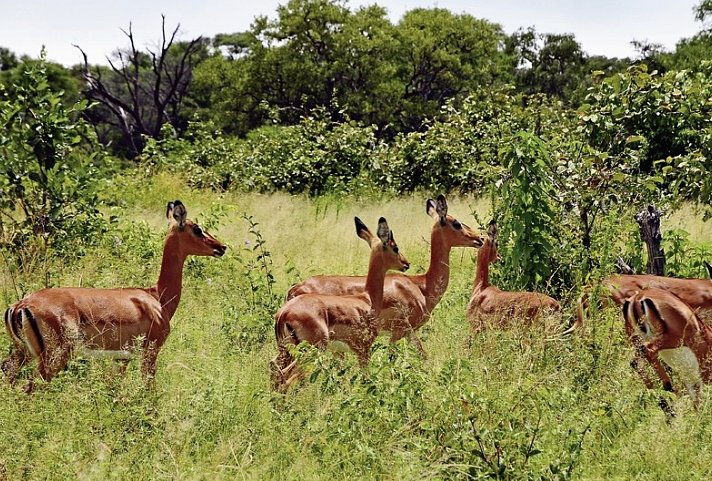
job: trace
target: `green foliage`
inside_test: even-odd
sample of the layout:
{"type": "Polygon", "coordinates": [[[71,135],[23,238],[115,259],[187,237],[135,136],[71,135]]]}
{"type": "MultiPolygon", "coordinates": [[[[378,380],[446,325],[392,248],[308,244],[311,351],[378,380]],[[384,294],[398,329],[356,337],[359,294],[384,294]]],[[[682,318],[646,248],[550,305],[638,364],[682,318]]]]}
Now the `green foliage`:
{"type": "Polygon", "coordinates": [[[501,220],[500,248],[506,261],[505,270],[509,273],[510,285],[515,285],[519,289],[531,290],[538,285],[548,282],[554,270],[552,263],[553,246],[558,224],[557,214],[551,204],[555,197],[554,187],[550,174],[552,161],[546,145],[541,139],[527,132],[519,131],[503,147],[501,154],[505,177],[497,183],[499,193],[494,207],[495,217],[501,220]]]}
{"type": "MultiPolygon", "coordinates": [[[[39,382],[35,393],[28,397],[19,386],[0,389],[1,463],[8,479],[265,479],[497,479],[674,479],[681,472],[694,481],[710,478],[707,452],[685,448],[711,442],[712,413],[707,405],[696,411],[684,395],[672,398],[679,415],[670,425],[657,405],[658,391],[647,391],[628,365],[632,351],[624,336],[617,308],[593,313],[590,335],[551,340],[561,321],[549,318],[547,326],[515,324],[509,329],[483,332],[469,343],[464,313],[472,278],[471,255],[452,255],[450,287],[426,328],[424,360],[406,340],[391,345],[386,335],[376,341],[368,367],[360,368],[352,354],[338,355],[306,346],[298,348],[301,363],[310,373],[284,395],[269,392],[267,364],[274,355],[273,316],[294,276],[292,269],[302,272],[357,272],[364,267],[365,247],[352,233],[351,211],[371,220],[385,212],[397,230],[399,243],[409,259],[427,259],[429,248],[421,239],[432,223],[423,213],[421,196],[376,201],[340,195],[338,213],[324,198],[191,190],[175,176],[161,174],[148,179],[136,174],[119,184],[109,236],[79,261],[63,267],[63,258],[53,261],[53,281],[58,285],[149,286],[157,276],[165,223],[152,206],[163,208],[163,199],[180,197],[207,230],[232,245],[221,259],[202,259],[187,266],[181,303],[171,325],[172,332],[161,352],[155,389],[145,390],[138,363],[131,362],[124,376],[112,361],[77,359],[49,384],[39,382]],[[352,238],[355,255],[350,256],[346,236],[352,238]],[[251,221],[239,215],[250,211],[251,221]]],[[[599,237],[612,237],[622,245],[639,243],[636,230],[621,226],[622,215],[608,213],[594,234],[592,248],[597,258],[622,252],[599,237]]],[[[690,232],[689,246],[700,246],[711,226],[693,215],[683,221],[674,213],[671,222],[690,232]]],[[[0,297],[7,302],[17,300],[9,282],[0,282],[0,297]]],[[[42,283],[24,271],[18,277],[23,290],[42,283]]],[[[0,352],[9,350],[10,337],[0,336],[0,352]]],[[[467,203],[450,197],[453,214],[467,203]]]]}
{"type": "Polygon", "coordinates": [[[217,55],[197,67],[192,92],[202,117],[211,120],[227,132],[243,134],[272,120],[274,111],[280,123],[290,125],[299,123],[302,117],[311,115],[314,109],[325,109],[331,118],[341,120],[347,118],[379,127],[378,134],[389,139],[397,133],[421,129],[425,121],[439,113],[440,107],[447,99],[462,98],[482,85],[490,85],[504,75],[506,66],[499,48],[503,35],[499,25],[464,14],[456,15],[442,8],[409,10],[397,25],[390,24],[384,8],[374,5],[351,10],[344,2],[332,0],[292,0],[277,8],[277,19],[257,18],[249,31],[218,36],[213,43],[225,49],[227,56],[217,55]]]}
{"type": "Polygon", "coordinates": [[[666,274],[672,277],[695,278],[707,278],[708,276],[704,263],[712,261],[712,243],[708,242],[702,243],[695,243],[691,242],[689,233],[682,229],[673,229],[665,233],[662,243],[666,257],[666,274]]]}
{"type": "Polygon", "coordinates": [[[192,124],[188,138],[179,140],[149,141],[143,158],[159,168],[165,167],[186,177],[194,186],[267,192],[278,190],[294,193],[307,193],[311,195],[321,195],[331,192],[360,191],[369,186],[368,177],[374,151],[378,151],[381,144],[375,137],[373,128],[363,127],[350,123],[338,123],[329,121],[323,113],[318,112],[313,116],[305,118],[297,125],[289,127],[264,127],[253,132],[246,140],[238,142],[224,138],[217,132],[202,124],[192,124]]]}
{"type": "Polygon", "coordinates": [[[239,247],[236,254],[236,259],[240,266],[240,281],[237,290],[237,297],[230,296],[229,302],[223,302],[223,308],[226,312],[228,321],[223,323],[222,330],[234,347],[252,349],[266,342],[268,337],[273,331],[273,322],[274,314],[283,301],[283,296],[276,291],[272,256],[267,247],[267,243],[259,228],[259,223],[254,220],[253,216],[243,213],[241,217],[247,223],[249,238],[244,241],[244,245],[239,247]],[[237,299],[241,300],[235,303],[237,299]]]}
{"type": "Polygon", "coordinates": [[[64,245],[69,251],[80,253],[84,246],[91,244],[93,234],[103,226],[98,212],[96,154],[90,151],[94,146],[91,130],[79,117],[87,107],[85,102],[79,102],[67,108],[62,101],[64,93],[52,91],[48,80],[46,65],[43,58],[28,67],[13,87],[13,95],[0,100],[0,156],[2,175],[0,179],[0,227],[3,232],[2,247],[19,248],[30,244],[35,235],[56,246],[64,245]]]}
{"type": "Polygon", "coordinates": [[[532,26],[526,30],[521,29],[506,39],[506,49],[517,61],[515,72],[515,77],[518,88],[522,91],[529,94],[541,93],[563,99],[570,99],[582,80],[586,59],[580,45],[572,34],[537,34],[532,26]]]}

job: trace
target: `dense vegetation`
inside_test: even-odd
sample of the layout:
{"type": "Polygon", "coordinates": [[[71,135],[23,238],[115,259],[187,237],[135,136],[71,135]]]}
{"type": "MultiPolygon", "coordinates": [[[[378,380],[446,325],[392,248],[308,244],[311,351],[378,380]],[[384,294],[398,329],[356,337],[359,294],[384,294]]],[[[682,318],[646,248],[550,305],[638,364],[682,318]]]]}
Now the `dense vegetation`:
{"type": "MultiPolygon", "coordinates": [[[[86,478],[145,479],[232,479],[238,475],[253,479],[413,478],[448,479],[639,479],[709,478],[703,446],[710,444],[709,407],[693,413],[686,399],[678,401],[682,415],[670,425],[627,365],[630,354],[616,311],[598,312],[584,336],[561,340],[556,330],[571,319],[571,304],[582,286],[612,272],[619,257],[642,273],[645,259],[632,214],[651,202],[663,209],[668,274],[702,278],[704,261],[711,258],[712,151],[712,47],[707,22],[712,5],[703,0],[696,11],[702,30],[669,53],[647,43],[636,60],[587,57],[573,36],[522,30],[507,35],[496,23],[441,9],[416,9],[393,25],[378,5],[352,10],[335,0],[290,0],[271,18],[256,18],[250,30],[183,42],[165,29],[157,48],[142,50],[129,29],[130,46],[107,67],[85,63],[70,69],[0,49],[0,293],[4,306],[45,285],[148,286],[158,277],[164,203],[179,197],[205,227],[232,246],[226,258],[188,261],[184,298],[160,361],[156,389],[145,391],[136,365],[122,378],[112,363],[77,360],[57,379],[28,398],[18,389],[0,388],[0,479],[86,478]],[[316,273],[364,273],[366,251],[353,234],[351,218],[359,214],[369,225],[385,214],[416,273],[427,268],[429,220],[422,214],[424,199],[447,191],[454,215],[478,228],[498,218],[502,261],[492,274],[495,284],[505,289],[538,288],[562,300],[566,313],[542,326],[484,333],[469,343],[464,314],[473,275],[472,252],[453,252],[453,277],[449,290],[424,332],[428,360],[420,359],[409,344],[376,343],[370,367],[361,371],[352,360],[304,348],[301,358],[314,374],[286,397],[269,393],[267,362],[274,354],[273,317],[291,283],[316,273]]],[[[10,349],[9,338],[0,335],[0,353],[10,349]]]]}

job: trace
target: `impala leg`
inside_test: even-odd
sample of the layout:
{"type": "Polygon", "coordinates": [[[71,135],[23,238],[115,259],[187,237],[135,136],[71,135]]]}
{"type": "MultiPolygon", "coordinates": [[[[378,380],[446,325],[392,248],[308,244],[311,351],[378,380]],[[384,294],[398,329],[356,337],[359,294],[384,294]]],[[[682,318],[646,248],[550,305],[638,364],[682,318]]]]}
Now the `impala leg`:
{"type": "Polygon", "coordinates": [[[408,334],[408,340],[412,343],[419,353],[420,357],[425,360],[428,358],[427,354],[424,348],[421,340],[417,334],[416,330],[410,330],[408,334]]]}
{"type": "Polygon", "coordinates": [[[154,340],[144,342],[141,370],[144,380],[148,385],[153,386],[155,379],[157,358],[159,349],[157,342],[154,340]]]}
{"type": "MultiPolygon", "coordinates": [[[[61,370],[65,368],[72,352],[69,347],[66,347],[60,344],[57,349],[47,349],[39,356],[38,361],[37,371],[41,379],[45,382],[50,382],[61,370]]],[[[24,390],[29,393],[33,391],[34,387],[34,383],[31,378],[24,390]]]]}
{"type": "MultiPolygon", "coordinates": [[[[638,374],[648,389],[656,389],[660,386],[651,379],[646,373],[642,360],[646,359],[653,368],[661,381],[664,390],[670,392],[675,392],[672,384],[672,380],[657,356],[657,352],[647,349],[638,339],[634,342],[638,347],[635,358],[631,361],[631,366],[638,374]]],[[[676,415],[674,410],[664,397],[660,397],[658,403],[660,407],[665,413],[669,420],[676,415]]]]}
{"type": "Polygon", "coordinates": [[[7,359],[3,361],[1,368],[9,385],[13,385],[19,372],[22,368],[30,359],[30,357],[26,350],[18,347],[16,347],[7,359]]]}
{"type": "Polygon", "coordinates": [[[125,375],[130,362],[130,359],[121,359],[117,360],[119,368],[119,375],[123,377],[125,375]]]}
{"type": "Polygon", "coordinates": [[[288,386],[286,380],[290,373],[296,366],[296,362],[289,353],[286,345],[280,345],[278,348],[278,355],[270,362],[271,386],[274,391],[281,392],[285,392],[288,386]]]}

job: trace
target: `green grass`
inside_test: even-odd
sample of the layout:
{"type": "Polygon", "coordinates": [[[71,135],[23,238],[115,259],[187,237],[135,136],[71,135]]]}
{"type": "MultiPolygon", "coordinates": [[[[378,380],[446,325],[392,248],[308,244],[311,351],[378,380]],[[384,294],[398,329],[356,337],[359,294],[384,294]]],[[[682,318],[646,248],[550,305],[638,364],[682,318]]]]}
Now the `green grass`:
{"type": "MultiPolygon", "coordinates": [[[[152,479],[189,480],[240,479],[479,479],[498,472],[502,479],[574,479],[599,480],[709,479],[712,470],[706,448],[712,441],[712,411],[708,402],[696,413],[686,397],[675,400],[679,416],[668,425],[654,394],[645,390],[628,365],[631,356],[617,311],[598,313],[587,334],[564,340],[550,339],[552,326],[514,326],[509,330],[484,332],[468,345],[468,327],[464,315],[474,273],[474,250],[453,250],[451,286],[422,334],[429,359],[421,360],[406,342],[391,346],[379,338],[368,369],[360,370],[351,355],[342,359],[306,348],[300,356],[313,375],[283,397],[269,392],[268,361],[274,356],[273,315],[291,282],[316,273],[365,273],[369,248],[354,234],[352,216],[357,215],[373,229],[379,216],[386,216],[402,250],[412,263],[412,273],[427,268],[430,221],[419,195],[379,202],[338,197],[315,200],[285,195],[225,195],[189,190],[181,181],[163,175],[123,188],[113,187],[119,204],[110,211],[120,218],[118,228],[94,252],[77,262],[50,263],[53,285],[148,286],[155,282],[159,267],[166,201],[181,198],[192,218],[219,220],[211,232],[232,247],[223,259],[198,259],[187,263],[182,302],[172,322],[172,332],[160,355],[155,391],[145,389],[136,362],[122,378],[111,361],[73,360],[68,369],[28,397],[19,388],[0,387],[0,479],[152,479]],[[251,214],[269,249],[275,281],[271,294],[251,248],[256,241],[241,213],[251,214]]],[[[486,219],[486,204],[473,199],[449,199],[451,214],[476,228],[471,211],[486,219]]],[[[710,227],[687,209],[669,222],[690,232],[693,241],[709,240],[710,227]]],[[[21,290],[30,291],[43,285],[44,273],[36,271],[16,277],[21,290]]],[[[17,299],[6,269],[2,268],[2,294],[6,304],[17,299]]],[[[0,352],[9,350],[8,336],[1,336],[0,352]]]]}

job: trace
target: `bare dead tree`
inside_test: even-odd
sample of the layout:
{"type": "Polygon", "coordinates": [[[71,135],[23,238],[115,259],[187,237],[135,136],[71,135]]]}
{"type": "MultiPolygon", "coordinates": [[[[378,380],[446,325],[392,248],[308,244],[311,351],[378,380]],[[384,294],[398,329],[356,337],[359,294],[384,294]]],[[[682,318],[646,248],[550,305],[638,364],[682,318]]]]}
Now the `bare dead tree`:
{"type": "Polygon", "coordinates": [[[86,82],[85,93],[89,100],[97,102],[108,110],[115,119],[109,123],[121,131],[130,155],[134,157],[140,153],[143,147],[142,136],[159,138],[162,126],[167,122],[174,126],[190,82],[195,61],[201,46],[202,36],[178,45],[176,39],[180,24],[168,35],[166,29],[165,15],[162,15],[162,36],[160,44],[155,49],[147,48],[145,53],[137,49],[131,23],[127,31],[122,29],[129,41],[129,48],[116,51],[114,59],[107,57],[110,69],[106,69],[96,66],[90,66],[86,53],[76,44],[83,57],[83,75],[86,82]]]}

